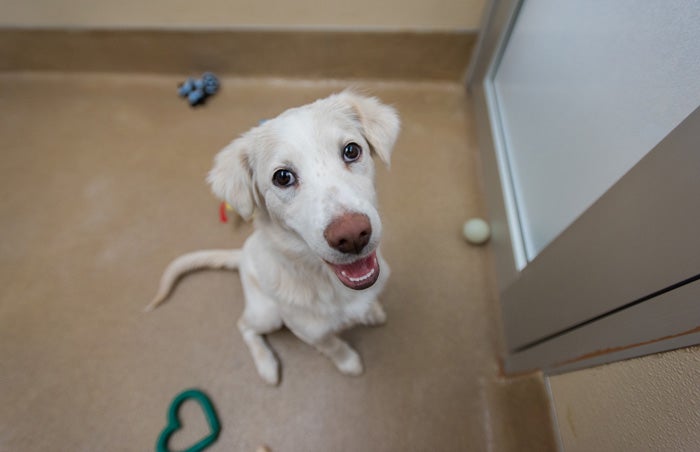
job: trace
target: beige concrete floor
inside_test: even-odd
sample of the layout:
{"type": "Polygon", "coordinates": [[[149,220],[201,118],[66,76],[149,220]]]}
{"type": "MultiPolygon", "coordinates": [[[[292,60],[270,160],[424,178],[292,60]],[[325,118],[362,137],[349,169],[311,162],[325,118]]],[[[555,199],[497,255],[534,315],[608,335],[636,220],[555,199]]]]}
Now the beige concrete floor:
{"type": "MultiPolygon", "coordinates": [[[[500,347],[497,302],[492,290],[488,247],[471,247],[460,238],[460,224],[468,217],[484,214],[478,180],[478,158],[469,101],[462,87],[454,84],[365,82],[358,85],[398,108],[404,124],[390,171],[378,170],[378,188],[386,233],[382,247],[394,273],[383,298],[389,320],[385,327],[355,329],[344,335],[362,355],[367,372],[357,379],[340,375],[329,361],[284,330],[269,337],[283,364],[283,383],[274,389],[261,382],[235,325],[243,304],[240,284],[234,272],[202,272],[186,277],[166,304],[149,315],[143,313],[166,263],[180,253],[201,248],[239,246],[250,232],[250,225],[220,224],[217,203],[203,180],[216,151],[262,119],[344,88],[345,83],[224,79],[222,91],[204,108],[193,110],[175,94],[177,79],[167,77],[12,73],[0,75],[0,405],[0,451],[117,451],[152,450],[172,398],[185,388],[198,387],[211,395],[224,428],[212,451],[253,451],[259,444],[268,444],[274,452],[361,451],[555,450],[549,407],[539,376],[510,379],[499,376],[498,354],[500,347]]],[[[172,440],[181,447],[199,437],[205,427],[195,405],[189,403],[182,409],[188,428],[172,440]]]]}

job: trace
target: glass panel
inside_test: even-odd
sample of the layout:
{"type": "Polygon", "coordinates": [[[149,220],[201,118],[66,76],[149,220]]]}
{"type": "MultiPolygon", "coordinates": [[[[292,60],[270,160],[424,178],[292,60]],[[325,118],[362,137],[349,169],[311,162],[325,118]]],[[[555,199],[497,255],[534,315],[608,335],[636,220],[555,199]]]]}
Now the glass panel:
{"type": "Polygon", "coordinates": [[[525,0],[494,76],[492,89],[500,117],[503,141],[528,261],[533,258],[700,104],[700,2],[694,0],[594,1],[525,0]]]}

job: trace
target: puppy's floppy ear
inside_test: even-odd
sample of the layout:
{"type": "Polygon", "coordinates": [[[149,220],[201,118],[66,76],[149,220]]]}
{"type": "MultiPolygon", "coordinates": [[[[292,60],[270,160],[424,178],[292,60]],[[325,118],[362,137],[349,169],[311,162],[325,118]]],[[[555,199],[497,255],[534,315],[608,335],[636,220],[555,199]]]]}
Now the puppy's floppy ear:
{"type": "Polygon", "coordinates": [[[400,120],[396,111],[393,107],[383,104],[376,98],[372,97],[366,97],[349,90],[340,93],[341,98],[350,104],[357,115],[363,129],[365,138],[382,161],[389,165],[392,150],[399,133],[400,127],[400,120]]]}
{"type": "Polygon", "coordinates": [[[250,139],[247,135],[237,139],[224,148],[216,155],[214,165],[207,178],[213,192],[217,197],[231,205],[243,219],[248,220],[252,217],[255,207],[253,192],[252,170],[249,159],[249,145],[250,139]]]}

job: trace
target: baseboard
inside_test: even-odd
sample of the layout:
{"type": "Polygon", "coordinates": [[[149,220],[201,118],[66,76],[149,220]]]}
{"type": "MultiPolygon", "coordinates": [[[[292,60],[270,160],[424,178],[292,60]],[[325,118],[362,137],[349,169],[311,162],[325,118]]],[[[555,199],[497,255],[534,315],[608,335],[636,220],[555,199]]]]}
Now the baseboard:
{"type": "Polygon", "coordinates": [[[0,71],[133,72],[167,74],[196,73],[207,70],[222,74],[244,77],[265,76],[292,78],[322,78],[462,81],[477,37],[475,32],[356,31],[239,29],[225,30],[122,29],[107,30],[35,29],[0,28],[0,71]]]}

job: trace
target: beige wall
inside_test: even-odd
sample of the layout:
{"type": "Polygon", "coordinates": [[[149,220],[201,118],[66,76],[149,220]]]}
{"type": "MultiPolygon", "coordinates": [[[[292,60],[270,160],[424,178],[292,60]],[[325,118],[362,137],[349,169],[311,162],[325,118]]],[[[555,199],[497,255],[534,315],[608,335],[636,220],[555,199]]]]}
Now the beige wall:
{"type": "Polygon", "coordinates": [[[335,0],[269,0],[265,1],[247,0],[0,0],[0,25],[9,26],[150,27],[176,27],[181,26],[204,27],[257,27],[292,28],[296,27],[397,29],[408,30],[470,30],[477,29],[485,0],[388,0],[382,1],[360,0],[351,1],[335,0]]]}
{"type": "Polygon", "coordinates": [[[700,451],[700,347],[695,347],[552,377],[550,382],[563,444],[566,452],[588,451],[605,452],[644,451],[700,451]]]}

